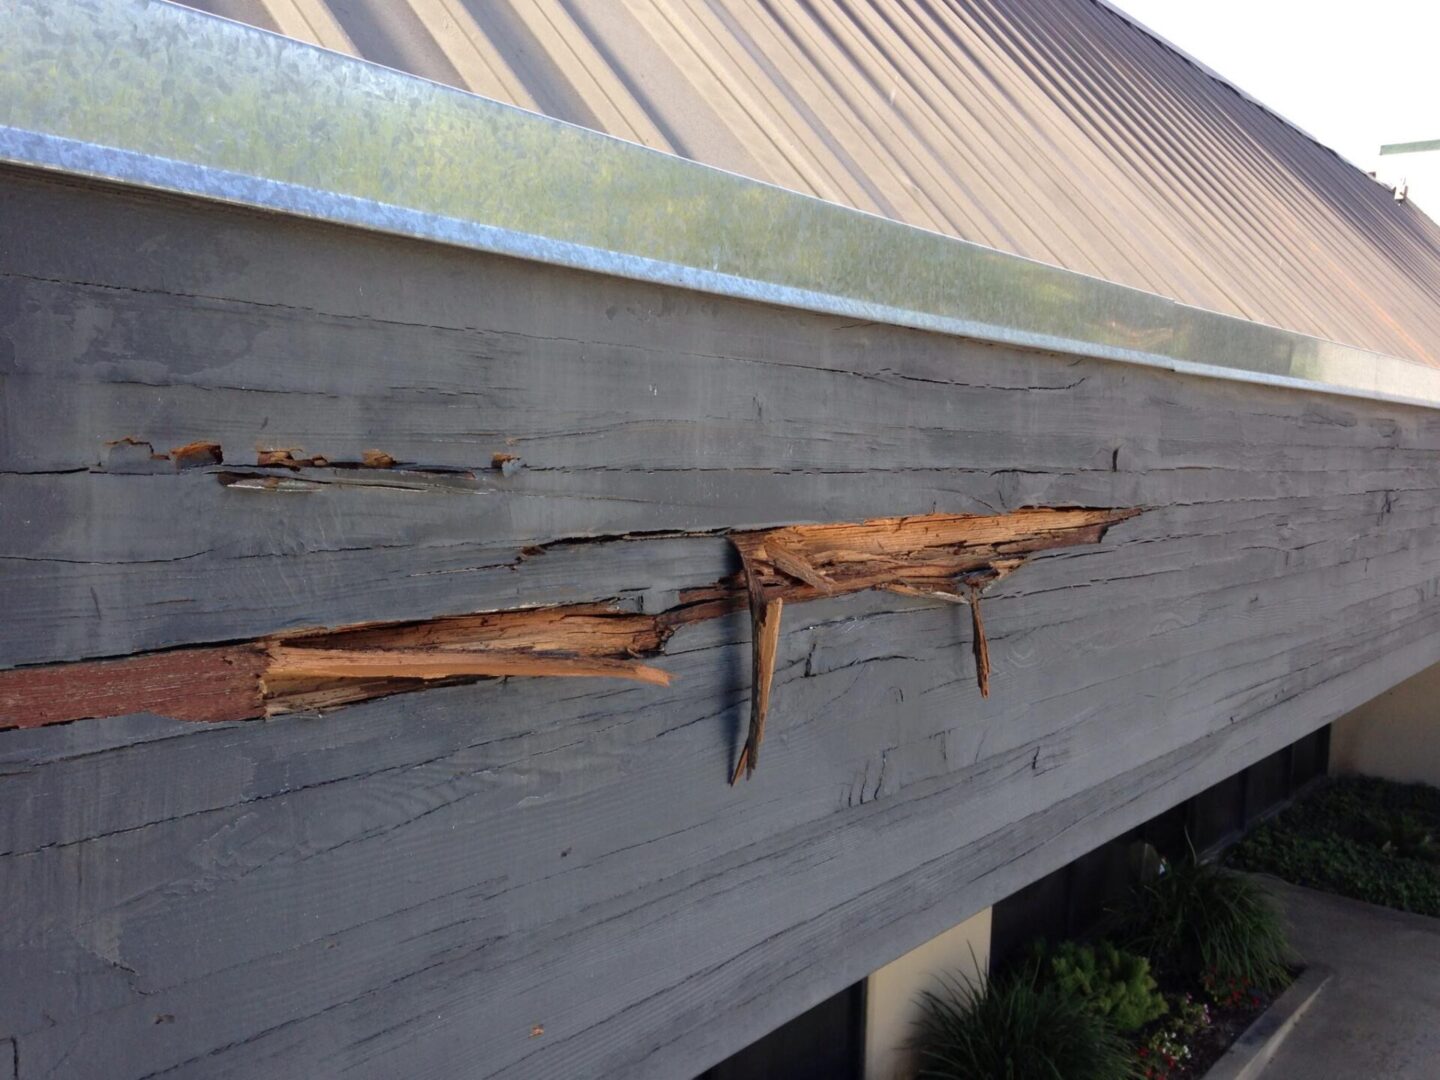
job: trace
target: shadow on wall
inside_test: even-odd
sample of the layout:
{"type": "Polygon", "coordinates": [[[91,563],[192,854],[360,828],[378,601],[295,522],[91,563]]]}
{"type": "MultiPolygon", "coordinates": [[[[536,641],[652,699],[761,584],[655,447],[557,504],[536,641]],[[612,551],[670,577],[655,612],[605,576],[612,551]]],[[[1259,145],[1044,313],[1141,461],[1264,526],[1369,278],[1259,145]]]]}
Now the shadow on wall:
{"type": "Polygon", "coordinates": [[[1337,774],[1361,774],[1403,782],[1423,782],[1440,787],[1440,698],[1440,664],[1437,663],[1333,722],[1330,772],[1337,774]]]}
{"type": "Polygon", "coordinates": [[[988,972],[991,934],[991,909],[987,908],[872,973],[869,977],[816,1006],[701,1075],[697,1080],[752,1080],[757,1077],[783,1077],[788,1080],[903,1080],[914,1074],[910,1046],[920,1014],[919,1000],[922,992],[943,990],[942,977],[974,978],[988,972]]]}

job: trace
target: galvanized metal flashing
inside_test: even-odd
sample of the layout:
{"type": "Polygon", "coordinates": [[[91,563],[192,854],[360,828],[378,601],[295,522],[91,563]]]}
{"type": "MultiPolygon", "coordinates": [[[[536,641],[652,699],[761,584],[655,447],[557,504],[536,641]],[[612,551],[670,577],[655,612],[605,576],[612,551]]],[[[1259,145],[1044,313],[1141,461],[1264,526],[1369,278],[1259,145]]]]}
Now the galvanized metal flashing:
{"type": "Polygon", "coordinates": [[[1440,150],[1440,139],[1382,145],[1379,152],[1381,156],[1405,154],[1440,150]]]}
{"type": "Polygon", "coordinates": [[[1440,369],[1228,316],[797,194],[159,0],[0,0],[0,161],[231,203],[564,266],[785,306],[941,332],[985,341],[1159,367],[1190,374],[1440,407],[1440,369]]]}

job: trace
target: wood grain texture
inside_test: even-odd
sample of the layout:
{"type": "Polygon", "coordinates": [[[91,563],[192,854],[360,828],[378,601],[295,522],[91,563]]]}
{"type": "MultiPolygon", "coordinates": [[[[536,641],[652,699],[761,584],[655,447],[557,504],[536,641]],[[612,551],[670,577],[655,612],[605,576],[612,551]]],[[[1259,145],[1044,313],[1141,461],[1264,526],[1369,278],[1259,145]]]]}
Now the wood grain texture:
{"type": "MultiPolygon", "coordinates": [[[[32,727],[146,711],[176,719],[211,722],[239,720],[335,706],[481,677],[615,677],[669,686],[667,672],[638,662],[639,657],[657,655],[678,626],[723,615],[744,603],[752,615],[752,697],[750,731],[734,775],[754,772],[766,717],[783,603],[881,588],[956,601],[964,588],[972,609],[980,687],[988,695],[989,659],[978,609],[980,588],[1014,571],[1033,553],[1098,542],[1108,527],[1136,516],[1138,510],[1024,508],[1005,515],[926,515],[732,533],[729,538],[742,557],[742,580],[713,582],[676,591],[676,606],[650,615],[599,603],[505,610],[406,622],[371,622],[357,627],[282,633],[224,648],[167,650],[118,661],[84,661],[0,670],[0,729],[32,727]]],[[[546,550],[534,546],[523,550],[515,571],[546,550]]],[[[144,461],[182,459],[146,452],[144,461]]],[[[219,456],[217,444],[192,444],[207,447],[206,457],[219,456]]],[[[149,447],[127,438],[115,445],[149,447]]],[[[287,456],[287,468],[304,468],[287,456]]]]}
{"type": "Polygon", "coordinates": [[[147,711],[179,720],[206,722],[240,720],[264,715],[263,675],[272,662],[261,645],[251,644],[231,647],[184,649],[126,659],[57,665],[0,672],[0,729],[34,727],[79,719],[112,717],[147,711]]]}
{"type": "Polygon", "coordinates": [[[691,1075],[992,901],[1440,660],[1440,420],[1432,413],[994,348],[876,325],[858,325],[206,207],[10,176],[0,206],[0,568],[0,664],[56,663],[242,640],[283,629],[441,616],[532,603],[610,602],[639,614],[672,609],[686,587],[740,570],[723,529],[936,512],[999,513],[1025,505],[1145,507],[1096,544],[1044,552],[986,592],[984,622],[995,686],[985,699],[976,686],[969,610],[878,591],[787,605],[776,652],[764,766],[741,791],[726,785],[748,718],[750,629],[744,610],[676,628],[657,665],[672,685],[521,679],[455,686],[258,723],[200,727],[143,715],[0,735],[0,966],[0,1041],[13,1038],[19,1077],[665,1077],[691,1075]],[[209,470],[108,456],[107,444],[128,435],[160,448],[219,442],[228,470],[286,480],[269,488],[225,483],[209,470]],[[258,445],[325,457],[327,466],[255,466],[258,445]],[[390,455],[399,468],[347,469],[370,449],[390,455]]]}

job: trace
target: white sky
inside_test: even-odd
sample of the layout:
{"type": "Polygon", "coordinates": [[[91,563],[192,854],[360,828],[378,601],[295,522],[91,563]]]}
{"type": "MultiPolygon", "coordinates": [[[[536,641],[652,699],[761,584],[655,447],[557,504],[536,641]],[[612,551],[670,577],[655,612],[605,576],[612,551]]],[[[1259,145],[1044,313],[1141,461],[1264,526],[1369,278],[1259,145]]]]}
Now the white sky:
{"type": "Polygon", "coordinates": [[[1380,144],[1440,139],[1440,3],[1435,0],[1372,0],[1366,3],[1310,0],[1111,0],[1117,6],[1254,97],[1366,170],[1375,168],[1380,144]]]}

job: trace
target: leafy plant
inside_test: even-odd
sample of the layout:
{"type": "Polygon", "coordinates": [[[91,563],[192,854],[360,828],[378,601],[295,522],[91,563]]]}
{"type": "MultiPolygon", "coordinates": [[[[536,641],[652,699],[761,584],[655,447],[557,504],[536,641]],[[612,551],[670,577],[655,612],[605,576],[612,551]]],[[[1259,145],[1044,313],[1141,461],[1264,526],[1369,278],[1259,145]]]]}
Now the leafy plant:
{"type": "Polygon", "coordinates": [[[1201,980],[1201,988],[1213,1003],[1222,1007],[1234,1007],[1242,1005],[1248,997],[1252,1006],[1258,1006],[1261,1000],[1261,996],[1254,984],[1247,978],[1240,976],[1223,977],[1213,969],[1203,973],[1201,980]]]}
{"type": "Polygon", "coordinates": [[[1290,954],[1281,918],[1271,899],[1256,882],[1221,866],[1198,861],[1192,855],[1152,882],[1135,888],[1114,914],[1117,930],[1126,946],[1147,957],[1153,965],[1191,983],[1207,976],[1225,981],[1238,980],[1266,992],[1277,989],[1289,980],[1288,961],[1290,954]]]}
{"type": "Polygon", "coordinates": [[[1369,822],[1373,841],[1383,854],[1435,862],[1437,854],[1433,832],[1414,816],[1403,811],[1391,811],[1386,813],[1374,815],[1369,822]]]}
{"type": "Polygon", "coordinates": [[[1428,863],[1394,857],[1368,845],[1337,836],[1316,838],[1269,825],[1248,839],[1229,858],[1239,868],[1268,872],[1295,883],[1410,912],[1440,917],[1440,874],[1428,863]]]}
{"type": "Polygon", "coordinates": [[[1041,980],[1055,985],[1064,992],[1081,998],[1122,1032],[1134,1031],[1165,1013],[1168,1007],[1152,973],[1149,961],[1144,957],[1120,950],[1108,940],[1091,945],[1067,940],[1047,954],[1042,945],[1037,951],[1041,980]]]}
{"type": "Polygon", "coordinates": [[[1133,1051],[1109,1023],[1083,1000],[1052,985],[1038,982],[1033,967],[994,978],[949,982],[942,994],[924,993],[921,1000],[922,1013],[915,1042],[918,1066],[917,1080],[1130,1080],[1141,1074],[1133,1051]]]}
{"type": "Polygon", "coordinates": [[[1418,784],[1401,784],[1368,778],[1345,778],[1328,783],[1246,837],[1229,853],[1229,861],[1239,868],[1269,872],[1293,882],[1416,913],[1440,917],[1440,851],[1434,838],[1440,834],[1440,789],[1418,784]]]}

